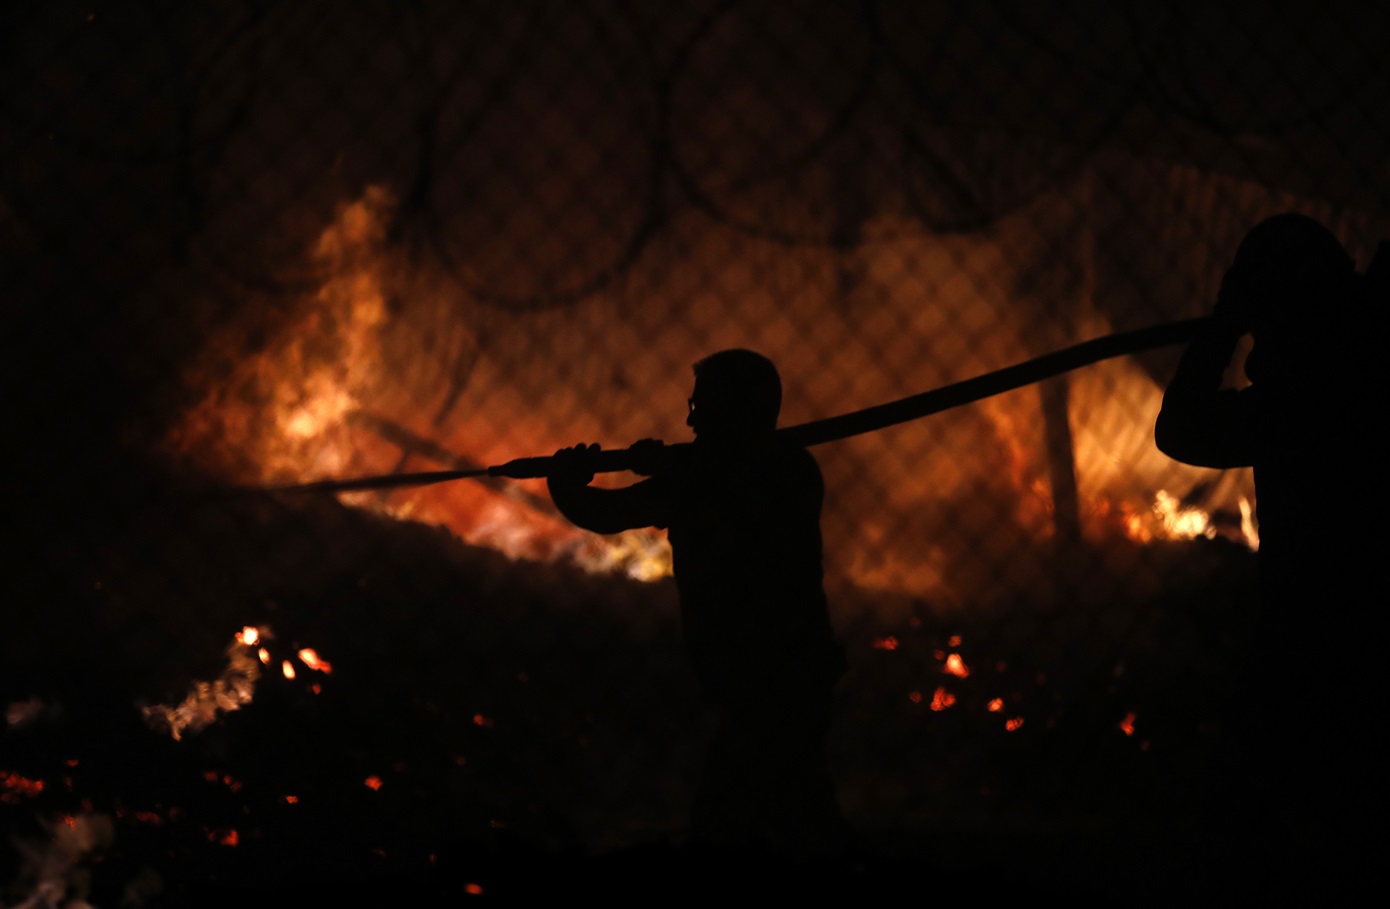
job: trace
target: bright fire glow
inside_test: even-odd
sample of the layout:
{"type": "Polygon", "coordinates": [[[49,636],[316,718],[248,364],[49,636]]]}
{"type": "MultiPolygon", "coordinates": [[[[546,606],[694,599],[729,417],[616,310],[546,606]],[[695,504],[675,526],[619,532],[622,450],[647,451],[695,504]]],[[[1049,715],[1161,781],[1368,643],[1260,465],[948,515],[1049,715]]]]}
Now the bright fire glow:
{"type": "Polygon", "coordinates": [[[1130,711],[1118,725],[1118,728],[1127,736],[1133,736],[1135,729],[1136,714],[1130,711]]]}
{"type": "MultiPolygon", "coordinates": [[[[1147,513],[1123,507],[1120,519],[1126,535],[1137,542],[1146,543],[1156,540],[1181,540],[1201,538],[1215,539],[1218,535],[1218,531],[1207,511],[1199,507],[1182,504],[1181,500],[1163,488],[1154,493],[1153,502],[1147,513]]],[[[1246,529],[1247,521],[1242,520],[1242,538],[1249,546],[1254,532],[1253,523],[1246,529]]],[[[1247,501],[1242,498],[1242,516],[1248,506],[1247,501]]],[[[1257,541],[1251,548],[1257,548],[1257,541]]]]}
{"type": "Polygon", "coordinates": [[[259,629],[253,626],[245,626],[239,636],[239,641],[246,646],[254,646],[260,641],[260,633],[259,629]]]}
{"type": "MultiPolygon", "coordinates": [[[[454,301],[437,301],[415,286],[404,292],[401,285],[419,277],[414,266],[403,263],[387,237],[396,202],[389,189],[375,185],[341,208],[318,236],[310,257],[324,280],[276,317],[274,330],[249,318],[212,339],[197,361],[208,364],[206,375],[192,379],[202,384],[203,399],[186,413],[167,441],[178,452],[191,455],[226,480],[244,485],[283,484],[335,476],[383,473],[398,468],[402,449],[379,430],[368,415],[381,415],[442,450],[457,449],[462,457],[486,463],[555,446],[549,428],[511,425],[523,430],[504,452],[475,447],[479,434],[471,432],[466,443],[448,437],[449,430],[419,417],[440,404],[402,390],[403,376],[389,366],[401,360],[402,346],[422,342],[460,354],[476,343],[471,326],[460,324],[447,337],[407,338],[419,325],[390,314],[387,300],[421,296],[420,307],[454,306],[454,301]]],[[[551,512],[547,498],[519,487],[501,492],[466,482],[375,494],[343,493],[342,503],[407,520],[446,526],[468,543],[497,549],[515,559],[570,561],[592,574],[623,574],[637,581],[653,581],[671,576],[671,555],[665,532],[646,528],[605,536],[584,533],[551,512]]]]}
{"type": "Polygon", "coordinates": [[[1025,720],[1021,717],[1015,717],[1006,720],[1005,727],[1007,731],[1015,731],[1023,726],[1025,720]]]}
{"type": "MultiPolygon", "coordinates": [[[[681,332],[645,337],[652,347],[637,354],[643,333],[609,320],[605,344],[567,344],[527,361],[531,330],[583,337],[590,320],[608,312],[614,301],[599,291],[569,309],[517,323],[514,335],[495,330],[495,312],[440,284],[437,268],[408,254],[391,236],[398,201],[386,186],[372,186],[342,204],[307,240],[305,271],[319,276],[313,285],[271,307],[250,304],[189,359],[196,403],[177,419],[167,445],[222,480],[240,485],[273,484],[500,461],[549,451],[584,437],[616,445],[646,432],[640,408],[604,405],[605,378],[574,388],[566,377],[597,374],[596,365],[613,357],[683,364],[696,353],[681,332]]],[[[1211,516],[1176,504],[1196,486],[1152,445],[1152,418],[1135,419],[1162,397],[1148,372],[1127,359],[1108,362],[1069,378],[1078,489],[1083,505],[1105,500],[1104,519],[1086,528],[1141,541],[1210,534],[1211,516]]],[[[501,490],[465,481],[420,488],[341,494],[340,502],[355,508],[446,527],[468,544],[491,547],[515,559],[573,562],[587,572],[651,581],[671,576],[671,552],[664,532],[646,529],[604,536],[582,533],[556,514],[540,486],[519,482],[501,490]]],[[[901,508],[955,499],[987,473],[989,494],[1015,503],[1006,520],[1040,541],[1055,532],[1042,417],[1032,392],[982,400],[961,445],[988,438],[993,456],[974,458],[968,470],[929,468],[887,476],[901,508]]],[[[934,595],[952,587],[952,561],[946,550],[916,544],[934,535],[926,524],[894,542],[895,515],[867,523],[837,547],[837,567],[863,588],[934,595]]],[[[862,253],[908,322],[887,315],[845,340],[857,361],[928,335],[910,281],[892,280],[907,246],[862,253]]],[[[801,402],[812,415],[888,400],[905,370],[890,361],[860,372],[866,382],[849,401],[835,382],[809,383],[801,402]]],[[[924,385],[953,380],[1038,353],[1001,323],[970,357],[913,373],[924,385]]],[[[691,250],[691,262],[717,276],[724,268],[747,269],[749,263],[701,240],[691,250]]],[[[985,314],[984,302],[963,282],[936,313],[985,314]]],[[[957,238],[959,252],[980,268],[995,260],[998,243],[957,238]]],[[[768,351],[803,375],[817,375],[815,366],[783,349],[768,351]]],[[[1205,507],[1235,512],[1235,497],[1230,488],[1202,499],[1205,507]]],[[[663,369],[643,367],[623,384],[665,382],[663,369]]],[[[1095,337],[1112,330],[1104,321],[1077,330],[1095,337]]],[[[1234,517],[1220,528],[1235,534],[1234,517]]]]}
{"type": "Polygon", "coordinates": [[[383,780],[379,777],[374,775],[367,777],[364,781],[364,785],[374,791],[377,791],[381,789],[383,785],[383,780]]]}
{"type": "Polygon", "coordinates": [[[1259,538],[1251,503],[1246,497],[1240,497],[1239,506],[1241,517],[1241,532],[1247,547],[1253,551],[1259,551],[1259,538]]]}
{"type": "Polygon", "coordinates": [[[956,701],[955,696],[949,692],[943,687],[938,687],[934,693],[932,699],[930,706],[933,711],[942,711],[952,706],[956,701]]]}
{"type": "Polygon", "coordinates": [[[1002,712],[1004,708],[1004,702],[1002,698],[995,698],[988,702],[987,708],[989,712],[1002,712]]]}
{"type": "Polygon", "coordinates": [[[296,676],[296,671],[292,663],[288,660],[284,660],[282,663],[282,673],[286,679],[294,679],[296,676]]]}
{"type": "Polygon", "coordinates": [[[1171,538],[1188,539],[1199,537],[1213,538],[1216,534],[1207,512],[1199,508],[1182,506],[1178,499],[1164,490],[1159,490],[1155,496],[1154,510],[1171,538]]]}
{"type": "Polygon", "coordinates": [[[305,648],[298,651],[298,655],[300,659],[308,668],[328,674],[332,673],[332,665],[327,661],[322,659],[313,648],[305,648]]]}
{"type": "Polygon", "coordinates": [[[959,654],[953,653],[947,657],[943,671],[959,678],[966,678],[971,673],[959,654]]]}

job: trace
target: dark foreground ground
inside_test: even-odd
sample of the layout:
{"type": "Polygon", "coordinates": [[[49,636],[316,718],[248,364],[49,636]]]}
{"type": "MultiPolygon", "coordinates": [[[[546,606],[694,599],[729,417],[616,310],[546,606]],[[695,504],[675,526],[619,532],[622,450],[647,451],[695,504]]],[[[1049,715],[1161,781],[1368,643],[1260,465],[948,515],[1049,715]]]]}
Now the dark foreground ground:
{"type": "Polygon", "coordinates": [[[441,531],[323,502],[235,499],[133,468],[117,488],[34,507],[6,589],[3,693],[8,716],[0,740],[0,906],[66,906],[79,896],[96,907],[290,904],[449,905],[471,899],[703,902],[760,892],[861,901],[902,897],[990,904],[1063,897],[1072,905],[1198,905],[1221,883],[1246,886],[1231,870],[1238,840],[1212,835],[1208,808],[1226,686],[1248,614],[1251,555],[1210,540],[1092,553],[1097,590],[1121,591],[1056,602],[997,604],[974,615],[943,617],[927,603],[884,604],[839,593],[836,619],[851,654],[830,751],[856,841],[847,855],[804,863],[702,852],[683,843],[684,816],[708,728],[683,665],[671,586],[589,575],[566,565],[526,565],[460,543],[441,531]],[[251,695],[237,710],[211,710],[175,738],[143,709],[180,703],[198,684],[211,705],[218,679],[251,695]],[[246,625],[263,630],[255,647],[233,640],[246,625]],[[969,675],[948,672],[950,653],[962,657],[969,675]],[[303,647],[332,663],[315,670],[303,647]],[[1119,572],[1130,586],[1101,585],[1119,572]]]}

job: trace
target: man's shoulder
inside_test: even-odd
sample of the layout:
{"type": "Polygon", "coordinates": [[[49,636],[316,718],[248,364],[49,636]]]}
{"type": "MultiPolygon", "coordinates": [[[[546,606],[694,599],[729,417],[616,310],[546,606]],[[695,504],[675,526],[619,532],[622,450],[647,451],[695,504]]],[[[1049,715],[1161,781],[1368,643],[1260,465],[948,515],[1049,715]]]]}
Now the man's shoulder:
{"type": "Polygon", "coordinates": [[[811,452],[803,447],[778,443],[770,461],[771,471],[777,481],[788,486],[800,489],[811,489],[820,490],[823,486],[823,476],[817,460],[811,452]]]}

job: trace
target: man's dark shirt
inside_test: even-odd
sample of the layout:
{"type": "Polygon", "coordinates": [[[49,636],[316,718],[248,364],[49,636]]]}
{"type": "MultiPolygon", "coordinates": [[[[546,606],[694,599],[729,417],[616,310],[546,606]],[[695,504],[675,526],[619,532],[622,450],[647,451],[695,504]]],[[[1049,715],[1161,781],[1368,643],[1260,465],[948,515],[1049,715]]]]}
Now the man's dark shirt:
{"type": "Polygon", "coordinates": [[[681,450],[653,477],[623,489],[607,490],[552,484],[552,495],[561,511],[577,525],[604,533],[648,525],[668,529],[687,645],[703,694],[714,703],[727,703],[752,691],[826,691],[844,670],[844,655],[833,634],[824,593],[820,518],[824,489],[818,465],[807,450],[783,445],[772,438],[753,445],[722,448],[697,442],[681,450]]]}
{"type": "Polygon", "coordinates": [[[1213,468],[1253,467],[1259,528],[1260,601],[1236,683],[1227,694],[1225,745],[1214,763],[1213,802],[1227,842],[1243,842],[1258,864],[1257,877],[1273,873],[1271,889],[1340,887],[1384,856],[1383,815],[1388,798],[1379,718],[1390,692],[1384,668],[1390,633],[1384,590],[1387,549],[1385,435],[1388,406],[1385,355],[1386,300],[1376,294],[1360,293],[1306,301],[1299,321],[1257,341],[1244,369],[1252,384],[1240,390],[1220,387],[1240,335],[1237,327],[1214,322],[1210,331],[1189,347],[1164,397],[1154,436],[1160,449],[1178,461],[1213,468]]]}
{"type": "MultiPolygon", "coordinates": [[[[1240,390],[1220,387],[1239,335],[1216,327],[1190,346],[1165,394],[1154,435],[1159,449],[1183,463],[1215,468],[1253,467],[1260,541],[1260,568],[1267,620],[1283,622],[1288,611],[1315,612],[1320,620],[1337,626],[1359,614],[1364,621],[1364,599],[1377,588],[1384,541],[1385,475],[1379,425],[1386,415],[1386,385],[1376,325],[1384,326],[1384,316],[1366,299],[1341,304],[1361,308],[1361,314],[1332,324],[1330,316],[1290,338],[1255,346],[1245,367],[1251,384],[1240,390]]],[[[1337,301],[1328,301],[1323,310],[1335,310],[1337,301]]]]}

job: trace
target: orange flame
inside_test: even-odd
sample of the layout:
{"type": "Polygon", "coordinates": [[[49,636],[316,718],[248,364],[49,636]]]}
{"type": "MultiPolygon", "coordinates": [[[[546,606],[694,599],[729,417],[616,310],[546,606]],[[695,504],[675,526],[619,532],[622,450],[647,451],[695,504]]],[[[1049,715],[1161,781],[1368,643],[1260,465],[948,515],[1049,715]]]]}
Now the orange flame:
{"type": "Polygon", "coordinates": [[[321,658],[314,649],[309,648],[305,648],[298,651],[298,655],[300,659],[308,668],[328,674],[332,673],[332,668],[331,663],[321,658]]]}
{"type": "Polygon", "coordinates": [[[947,657],[943,671],[959,678],[967,678],[971,672],[958,654],[952,653],[947,657]]]}
{"type": "Polygon", "coordinates": [[[934,693],[930,706],[932,710],[938,712],[946,709],[955,704],[956,700],[955,696],[949,692],[943,687],[938,687],[934,693]]]}
{"type": "Polygon", "coordinates": [[[40,779],[30,779],[18,773],[6,771],[0,771],[0,803],[11,804],[17,804],[21,798],[34,798],[43,792],[45,788],[45,782],[40,779]]]}

